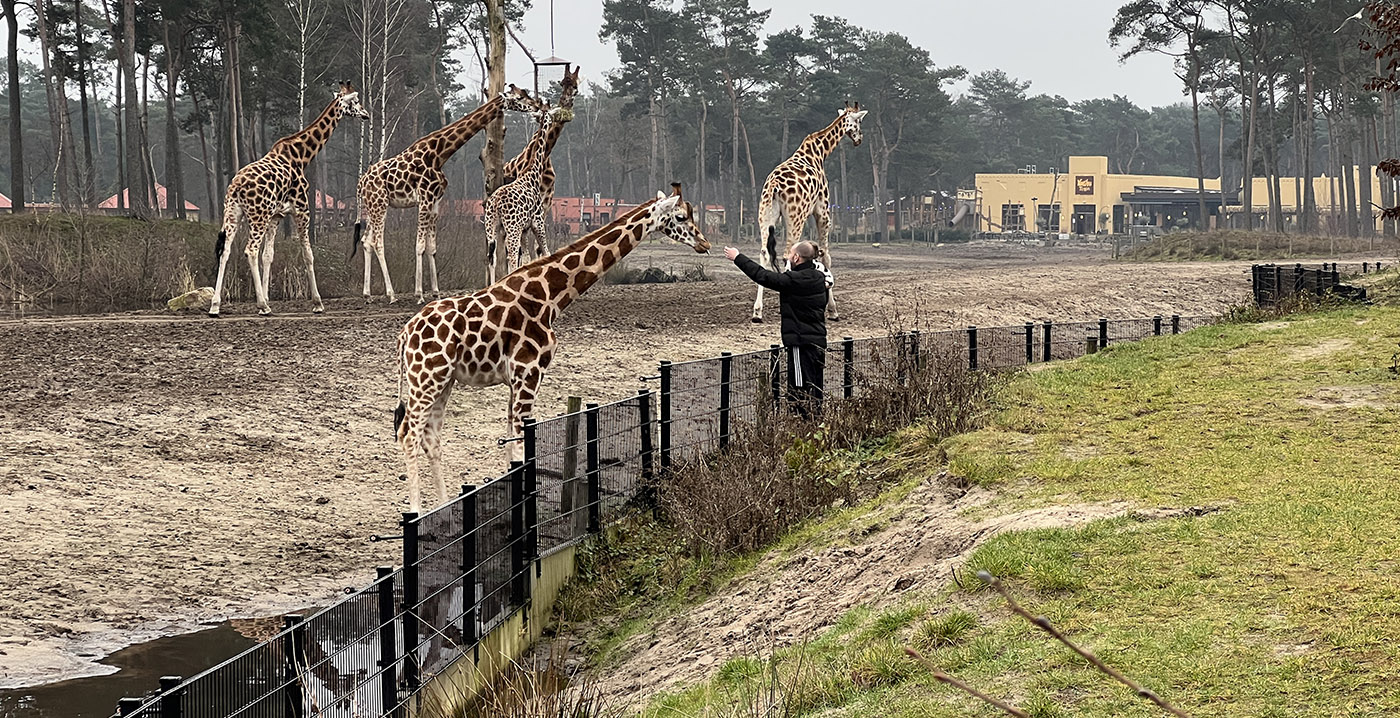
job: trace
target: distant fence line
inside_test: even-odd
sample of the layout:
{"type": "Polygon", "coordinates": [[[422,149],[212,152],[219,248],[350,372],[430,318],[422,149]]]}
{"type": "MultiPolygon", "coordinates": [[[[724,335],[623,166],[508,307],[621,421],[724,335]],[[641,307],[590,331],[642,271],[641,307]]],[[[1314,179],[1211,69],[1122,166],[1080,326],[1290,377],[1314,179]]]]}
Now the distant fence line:
{"type": "Polygon", "coordinates": [[[1292,265],[1260,264],[1252,265],[1251,272],[1253,297],[1256,303],[1262,306],[1273,306],[1304,293],[1320,296],[1328,294],[1351,299],[1366,300],[1367,294],[1365,287],[1356,287],[1341,283],[1343,278],[1383,271],[1382,262],[1367,262],[1345,264],[1323,263],[1319,266],[1296,263],[1292,265]]]}
{"type": "MultiPolygon", "coordinates": [[[[265,642],[191,678],[165,677],[152,695],[120,700],[117,715],[144,718],[408,718],[429,705],[460,707],[510,660],[519,657],[539,633],[556,593],[573,571],[573,547],[638,506],[649,504],[657,477],[679,466],[723,450],[741,425],[753,425],[764,413],[783,409],[787,366],[781,346],[687,362],[660,362],[657,390],[642,388],[633,396],[541,421],[524,420],[524,460],[484,484],[463,486],[460,495],[426,514],[404,513],[402,568],[380,567],[373,583],[309,617],[286,616],[284,629],[265,642]]],[[[887,376],[932,355],[962,357],[969,369],[994,370],[1078,357],[1113,344],[1187,331],[1215,320],[1212,316],[1176,316],[986,327],[841,340],[827,347],[827,395],[830,405],[860,396],[887,376]]]]}

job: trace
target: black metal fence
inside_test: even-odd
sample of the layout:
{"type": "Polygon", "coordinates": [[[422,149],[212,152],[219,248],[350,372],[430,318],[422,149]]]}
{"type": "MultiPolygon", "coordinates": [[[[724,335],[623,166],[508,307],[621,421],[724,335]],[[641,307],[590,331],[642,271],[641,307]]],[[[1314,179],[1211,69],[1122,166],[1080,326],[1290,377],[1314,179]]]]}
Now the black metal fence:
{"type": "Polygon", "coordinates": [[[1355,287],[1341,283],[1342,278],[1381,270],[1381,263],[1364,262],[1354,266],[1348,265],[1354,272],[1346,275],[1337,263],[1325,263],[1319,266],[1265,264],[1252,266],[1252,290],[1256,303],[1262,306],[1273,306],[1304,293],[1320,296],[1328,294],[1351,299],[1363,300],[1367,297],[1365,288],[1355,287]]]}
{"type": "MultiPolygon", "coordinates": [[[[485,484],[463,486],[459,495],[428,514],[402,514],[402,569],[381,568],[371,585],[305,618],[288,615],[285,628],[272,639],[191,678],[166,677],[152,696],[121,700],[117,714],[145,718],[370,718],[409,715],[409,705],[432,679],[466,656],[478,657],[483,640],[527,606],[544,558],[574,544],[624,515],[633,503],[648,504],[655,479],[665,470],[724,449],[739,427],[753,424],[784,403],[790,362],[785,350],[775,345],[769,349],[660,366],[660,390],[641,389],[635,396],[541,421],[525,420],[524,460],[485,484]]],[[[909,377],[917,363],[936,357],[965,363],[969,369],[996,370],[1077,357],[1117,343],[1182,332],[1212,321],[1211,316],[1167,317],[1011,325],[930,332],[908,332],[868,339],[845,338],[827,346],[825,380],[827,402],[858,398],[909,377]]]]}

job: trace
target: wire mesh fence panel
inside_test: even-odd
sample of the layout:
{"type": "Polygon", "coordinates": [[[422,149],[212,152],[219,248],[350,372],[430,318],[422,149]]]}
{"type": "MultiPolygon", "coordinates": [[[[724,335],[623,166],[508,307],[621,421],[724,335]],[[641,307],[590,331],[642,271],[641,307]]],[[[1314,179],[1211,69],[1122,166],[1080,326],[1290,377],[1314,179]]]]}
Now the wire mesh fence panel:
{"type": "Polygon", "coordinates": [[[726,393],[724,404],[728,407],[727,427],[719,427],[731,433],[741,424],[753,426],[757,423],[762,413],[772,411],[775,399],[779,401],[786,382],[783,350],[763,350],[730,356],[727,388],[721,387],[726,393]]]}
{"type": "Polygon", "coordinates": [[[402,572],[394,572],[306,620],[302,640],[295,641],[293,654],[299,670],[302,708],[296,715],[351,718],[382,715],[389,706],[400,678],[398,660],[381,665],[384,656],[402,656],[402,637],[398,630],[397,615],[382,616],[381,590],[397,597],[389,605],[396,605],[402,594],[402,572]]]}
{"type": "Polygon", "coordinates": [[[1098,337],[1099,329],[1097,322],[1066,322],[1052,324],[1051,339],[1051,359],[1056,360],[1072,359],[1082,356],[1086,353],[1086,343],[1089,337],[1098,337]]]}
{"type": "MultiPolygon", "coordinates": [[[[1178,317],[1179,332],[1184,332],[1210,325],[1216,322],[1218,317],[1211,315],[1191,315],[1178,317]]],[[[1164,333],[1169,330],[1164,329],[1164,333]]]]}
{"type": "Polygon", "coordinates": [[[535,424],[535,452],[537,505],[535,527],[540,555],[546,555],[587,535],[587,461],[586,412],[578,411],[535,424]]]}
{"type": "Polygon", "coordinates": [[[512,532],[513,514],[518,507],[512,487],[513,480],[524,468],[513,468],[510,472],[477,487],[471,494],[474,498],[476,518],[475,525],[467,537],[475,556],[474,566],[469,577],[473,585],[474,601],[468,608],[467,625],[469,631],[474,625],[477,638],[485,635],[506,620],[512,611],[511,588],[515,570],[513,564],[513,550],[518,539],[512,532]]]}
{"type": "Polygon", "coordinates": [[[717,358],[670,365],[669,430],[671,461],[681,463],[696,460],[718,447],[720,432],[721,361],[717,358]]]}
{"type": "MultiPolygon", "coordinates": [[[[1116,319],[1107,321],[1107,336],[1109,345],[1124,342],[1139,341],[1154,336],[1156,327],[1154,319],[1116,319]]],[[[1162,328],[1165,332],[1170,333],[1169,318],[1162,318],[1162,328]]]]}
{"type": "Polygon", "coordinates": [[[647,402],[647,416],[654,417],[655,394],[649,394],[597,407],[597,495],[589,500],[588,508],[595,513],[601,523],[606,524],[621,516],[633,500],[638,498],[643,487],[644,466],[650,460],[644,455],[643,436],[654,431],[656,420],[650,419],[644,427],[638,419],[642,414],[642,401],[647,402]]]}
{"type": "Polygon", "coordinates": [[[415,570],[407,573],[417,579],[416,602],[404,608],[413,615],[409,625],[414,628],[408,659],[417,666],[419,675],[435,674],[457,657],[472,640],[459,622],[470,602],[464,579],[465,506],[469,495],[463,495],[422,516],[405,531],[415,530],[417,540],[415,570]]]}
{"type": "Polygon", "coordinates": [[[1003,326],[999,327],[979,327],[977,331],[978,369],[1001,369],[1022,366],[1027,363],[1026,348],[1026,329],[1022,326],[1003,326]]]}

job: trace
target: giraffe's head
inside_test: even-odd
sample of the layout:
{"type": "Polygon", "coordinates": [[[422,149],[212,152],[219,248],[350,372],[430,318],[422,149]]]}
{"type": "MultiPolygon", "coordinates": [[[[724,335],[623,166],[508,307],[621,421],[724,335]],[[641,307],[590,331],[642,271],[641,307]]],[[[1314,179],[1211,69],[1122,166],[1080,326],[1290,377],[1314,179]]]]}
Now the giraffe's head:
{"type": "Polygon", "coordinates": [[[349,81],[341,81],[337,100],[337,107],[341,117],[356,117],[362,120],[370,120],[370,115],[361,103],[357,92],[349,81]]]}
{"type": "Polygon", "coordinates": [[[857,101],[854,106],[848,105],[839,112],[842,133],[850,136],[854,146],[859,146],[862,141],[861,121],[868,111],[861,110],[857,101]]]}
{"type": "Polygon", "coordinates": [[[511,84],[502,92],[501,97],[503,101],[505,110],[535,114],[547,110],[547,105],[536,98],[532,97],[528,91],[511,84]]]}
{"type": "Polygon", "coordinates": [[[579,69],[575,68],[572,73],[566,71],[560,83],[560,94],[558,103],[558,107],[572,111],[573,106],[579,87],[579,69]]]}
{"type": "Polygon", "coordinates": [[[695,222],[694,207],[688,202],[682,199],[680,183],[672,183],[673,193],[668,196],[658,190],[656,201],[651,206],[647,222],[648,233],[659,233],[673,240],[691,247],[698,253],[707,253],[710,245],[695,222]]]}

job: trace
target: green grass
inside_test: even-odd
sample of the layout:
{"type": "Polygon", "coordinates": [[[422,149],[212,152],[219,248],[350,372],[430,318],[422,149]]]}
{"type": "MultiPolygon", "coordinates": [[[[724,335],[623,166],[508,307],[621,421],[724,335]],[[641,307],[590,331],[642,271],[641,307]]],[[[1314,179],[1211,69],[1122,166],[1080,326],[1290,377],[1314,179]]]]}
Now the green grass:
{"type": "MultiPolygon", "coordinates": [[[[1336,308],[1261,324],[1228,324],[1118,348],[1064,366],[1019,375],[1005,389],[994,425],[939,446],[955,469],[998,494],[986,516],[1045,505],[1126,500],[1141,508],[1211,506],[1219,511],[1171,518],[1119,517],[1079,526],[1002,534],[982,544],[960,574],[984,569],[1004,578],[1021,602],[1107,661],[1197,716],[1379,716],[1400,712],[1400,684],[1392,679],[1400,659],[1400,466],[1400,377],[1390,370],[1400,342],[1400,307],[1336,308]]],[[[917,645],[941,668],[1038,716],[1152,716],[1162,714],[1008,611],[996,593],[965,577],[963,584],[877,612],[859,608],[807,643],[769,656],[773,670],[728,671],[726,680],[688,688],[655,700],[646,715],[719,715],[778,681],[795,715],[963,716],[994,713],[936,682],[898,654],[903,645],[917,645]]]]}

